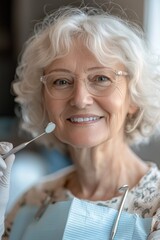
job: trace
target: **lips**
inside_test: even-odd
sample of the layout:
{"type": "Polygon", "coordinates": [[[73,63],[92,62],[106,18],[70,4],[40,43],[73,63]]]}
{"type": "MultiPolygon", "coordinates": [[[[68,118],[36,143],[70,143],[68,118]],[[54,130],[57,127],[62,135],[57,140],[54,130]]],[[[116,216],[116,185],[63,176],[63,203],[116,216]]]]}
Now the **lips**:
{"type": "Polygon", "coordinates": [[[90,117],[72,117],[67,120],[71,121],[73,123],[84,123],[87,122],[85,123],[89,122],[93,122],[98,120],[102,117],[96,116],[92,116],[90,117]]]}

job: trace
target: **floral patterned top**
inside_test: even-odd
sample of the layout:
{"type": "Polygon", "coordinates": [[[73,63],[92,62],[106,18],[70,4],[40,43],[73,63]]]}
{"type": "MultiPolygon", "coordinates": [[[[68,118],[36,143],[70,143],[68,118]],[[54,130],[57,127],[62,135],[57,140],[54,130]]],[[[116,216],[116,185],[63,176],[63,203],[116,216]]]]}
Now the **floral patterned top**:
{"type": "MultiPolygon", "coordinates": [[[[144,175],[136,186],[129,190],[125,204],[124,210],[130,213],[135,213],[144,218],[150,217],[154,218],[152,220],[151,232],[147,240],[156,240],[160,239],[160,171],[155,163],[149,163],[149,170],[146,175],[144,175]]],[[[51,204],[57,201],[66,200],[72,198],[73,196],[66,188],[66,184],[68,180],[75,170],[72,165],[53,174],[47,176],[25,193],[17,203],[10,213],[6,216],[5,227],[5,232],[1,240],[10,240],[10,233],[12,230],[12,225],[14,221],[16,214],[21,207],[25,205],[31,205],[38,206],[39,208],[38,214],[41,213],[43,208],[46,203],[51,204]]],[[[97,201],[91,202],[99,205],[103,205],[117,209],[118,209],[121,199],[121,195],[110,200],[104,201],[97,201]]]]}

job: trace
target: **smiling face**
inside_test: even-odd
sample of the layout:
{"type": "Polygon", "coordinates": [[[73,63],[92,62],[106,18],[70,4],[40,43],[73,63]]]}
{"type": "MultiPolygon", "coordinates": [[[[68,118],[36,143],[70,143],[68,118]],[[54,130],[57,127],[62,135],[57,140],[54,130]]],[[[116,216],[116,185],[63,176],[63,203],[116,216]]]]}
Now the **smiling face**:
{"type": "MultiPolygon", "coordinates": [[[[44,92],[44,104],[50,121],[52,121],[57,125],[54,133],[59,140],[74,147],[92,147],[111,140],[114,141],[118,139],[123,139],[124,135],[124,124],[127,113],[133,113],[133,107],[130,103],[127,86],[127,79],[123,76],[118,76],[118,82],[113,92],[106,96],[97,96],[90,93],[86,86],[86,81],[93,79],[104,80],[107,72],[107,66],[102,65],[86,47],[77,43],[73,46],[68,55],[52,62],[52,64],[45,70],[45,74],[54,73],[54,80],[60,79],[74,83],[74,88],[72,93],[65,99],[54,99],[50,96],[45,87],[44,92]]],[[[123,66],[119,64],[113,69],[120,70],[124,70],[123,66]]],[[[59,84],[65,83],[62,81],[55,81],[59,84]]]]}

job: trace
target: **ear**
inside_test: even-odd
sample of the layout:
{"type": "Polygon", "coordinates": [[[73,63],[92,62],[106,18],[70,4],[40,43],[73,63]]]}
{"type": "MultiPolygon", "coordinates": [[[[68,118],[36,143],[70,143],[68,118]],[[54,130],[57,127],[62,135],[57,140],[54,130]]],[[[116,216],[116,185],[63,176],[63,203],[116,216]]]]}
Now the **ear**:
{"type": "Polygon", "coordinates": [[[138,111],[139,107],[133,103],[130,103],[128,110],[128,114],[134,115],[132,114],[134,114],[138,111]]]}

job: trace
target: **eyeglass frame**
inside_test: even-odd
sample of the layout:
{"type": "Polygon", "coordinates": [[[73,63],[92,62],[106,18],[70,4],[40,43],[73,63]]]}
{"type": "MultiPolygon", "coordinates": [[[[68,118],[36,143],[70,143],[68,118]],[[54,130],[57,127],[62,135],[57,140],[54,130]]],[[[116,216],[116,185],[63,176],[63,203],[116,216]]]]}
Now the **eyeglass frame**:
{"type": "MultiPolygon", "coordinates": [[[[63,100],[69,98],[72,94],[72,92],[69,96],[62,98],[58,98],[52,95],[49,90],[46,83],[47,83],[47,76],[51,75],[53,73],[48,73],[50,74],[42,75],[40,77],[40,82],[42,82],[46,88],[47,91],[51,98],[55,99],[56,100],[63,100]]],[[[109,70],[115,74],[115,76],[127,76],[129,75],[128,72],[121,70],[117,70],[110,68],[107,69],[109,70]]],[[[97,95],[89,91],[87,87],[86,87],[89,93],[95,96],[102,97],[101,95],[97,95]]],[[[102,75],[103,77],[103,74],[102,75]]]]}

